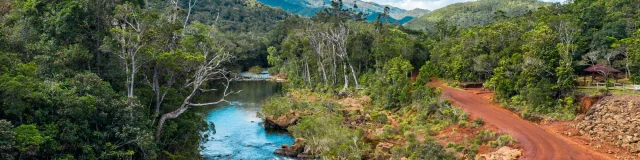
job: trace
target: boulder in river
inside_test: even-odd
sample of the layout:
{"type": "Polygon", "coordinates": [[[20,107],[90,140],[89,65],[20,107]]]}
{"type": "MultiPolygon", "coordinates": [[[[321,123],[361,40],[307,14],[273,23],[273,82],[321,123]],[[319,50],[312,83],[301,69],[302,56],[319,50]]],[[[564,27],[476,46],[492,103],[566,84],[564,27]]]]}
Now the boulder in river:
{"type": "Polygon", "coordinates": [[[265,128],[270,129],[278,129],[285,130],[290,126],[295,125],[300,118],[301,118],[300,114],[296,113],[292,109],[288,114],[284,114],[279,117],[276,119],[272,116],[267,116],[265,119],[264,124],[265,128]]]}
{"type": "Polygon", "coordinates": [[[304,143],[305,139],[303,138],[297,138],[292,146],[291,146],[284,144],[283,143],[282,148],[275,150],[275,154],[291,157],[298,157],[299,155],[300,154],[304,152],[304,143]]]}

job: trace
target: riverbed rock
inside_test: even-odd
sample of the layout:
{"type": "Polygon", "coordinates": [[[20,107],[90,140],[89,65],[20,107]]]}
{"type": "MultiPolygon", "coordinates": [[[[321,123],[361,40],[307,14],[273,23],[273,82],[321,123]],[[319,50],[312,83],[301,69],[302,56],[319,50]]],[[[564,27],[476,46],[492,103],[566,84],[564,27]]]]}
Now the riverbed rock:
{"type": "MultiPolygon", "coordinates": [[[[297,138],[292,146],[290,146],[285,144],[284,143],[280,149],[276,149],[274,153],[280,155],[291,157],[298,157],[299,155],[300,154],[304,152],[304,145],[305,139],[303,138],[297,138]]],[[[303,156],[307,156],[305,155],[300,155],[303,156]]]]}
{"type": "Polygon", "coordinates": [[[292,110],[290,110],[290,112],[282,115],[276,119],[274,116],[267,116],[265,119],[264,124],[265,128],[270,129],[278,129],[285,130],[290,126],[295,125],[297,122],[301,117],[301,115],[292,110]]]}
{"type": "Polygon", "coordinates": [[[522,150],[517,149],[513,149],[509,147],[506,146],[501,148],[498,151],[486,154],[481,154],[476,156],[475,159],[476,160],[516,160],[520,158],[521,155],[522,157],[522,150]]]}
{"type": "Polygon", "coordinates": [[[592,106],[590,110],[586,112],[585,116],[578,120],[576,127],[581,134],[590,136],[590,140],[606,142],[630,153],[640,153],[640,137],[638,137],[638,133],[640,133],[640,116],[637,115],[640,111],[640,97],[636,96],[609,96],[603,98],[598,102],[592,106]]]}

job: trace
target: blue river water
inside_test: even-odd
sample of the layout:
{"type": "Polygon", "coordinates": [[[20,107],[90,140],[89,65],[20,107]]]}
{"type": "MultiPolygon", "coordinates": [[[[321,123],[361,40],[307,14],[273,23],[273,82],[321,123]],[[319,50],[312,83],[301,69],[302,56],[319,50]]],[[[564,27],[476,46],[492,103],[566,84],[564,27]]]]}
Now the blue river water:
{"type": "Polygon", "coordinates": [[[204,111],[206,116],[205,121],[214,123],[216,132],[208,142],[201,144],[204,149],[201,152],[205,159],[243,159],[250,160],[273,159],[289,159],[272,153],[283,144],[287,144],[291,145],[294,141],[294,138],[286,132],[276,131],[268,131],[263,127],[261,118],[257,117],[257,114],[260,110],[259,104],[269,96],[280,93],[280,85],[272,82],[238,82],[232,85],[235,90],[242,90],[242,93],[226,98],[233,101],[229,104],[216,106],[204,111]]]}

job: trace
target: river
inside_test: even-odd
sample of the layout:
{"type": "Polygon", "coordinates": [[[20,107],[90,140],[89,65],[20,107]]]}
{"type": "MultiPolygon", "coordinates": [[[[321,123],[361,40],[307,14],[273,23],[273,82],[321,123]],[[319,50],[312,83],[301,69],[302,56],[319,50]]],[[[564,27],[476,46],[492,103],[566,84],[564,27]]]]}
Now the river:
{"type": "MultiPolygon", "coordinates": [[[[257,117],[257,114],[260,110],[260,104],[267,98],[272,95],[281,93],[282,88],[280,83],[260,81],[262,82],[234,82],[230,88],[234,90],[243,90],[239,94],[233,95],[226,98],[232,103],[200,109],[200,112],[204,114],[206,122],[213,122],[215,125],[216,132],[208,142],[201,144],[204,149],[200,153],[207,159],[248,159],[252,160],[259,159],[288,159],[272,153],[283,144],[293,144],[294,138],[286,132],[272,131],[266,131],[262,124],[262,119],[257,117]]],[[[206,95],[200,98],[203,100],[216,100],[217,95],[206,95]]]]}

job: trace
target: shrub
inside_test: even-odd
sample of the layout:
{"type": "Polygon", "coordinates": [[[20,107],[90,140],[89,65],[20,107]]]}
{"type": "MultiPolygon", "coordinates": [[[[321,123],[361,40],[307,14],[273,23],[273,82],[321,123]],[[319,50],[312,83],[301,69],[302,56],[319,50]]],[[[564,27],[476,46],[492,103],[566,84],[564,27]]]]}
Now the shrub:
{"type": "Polygon", "coordinates": [[[382,124],[386,124],[388,121],[388,117],[383,113],[385,112],[373,112],[372,114],[371,112],[371,117],[374,122],[382,124]]]}
{"type": "Polygon", "coordinates": [[[342,125],[343,119],[340,115],[336,115],[325,112],[318,113],[308,116],[304,116],[300,122],[296,125],[288,128],[291,133],[296,137],[302,137],[306,138],[305,144],[307,148],[304,149],[312,154],[322,156],[327,159],[362,159],[361,153],[366,151],[369,147],[365,145],[362,139],[362,134],[360,131],[352,129],[342,125]]]}
{"type": "Polygon", "coordinates": [[[473,120],[472,128],[473,126],[473,128],[477,128],[483,126],[484,124],[484,120],[483,122],[482,118],[477,118],[473,120]]]}
{"type": "Polygon", "coordinates": [[[254,66],[250,68],[249,71],[250,73],[259,74],[263,71],[263,68],[259,66],[254,66]]]}
{"type": "Polygon", "coordinates": [[[404,59],[401,57],[397,57],[390,60],[384,65],[383,69],[376,73],[379,78],[375,78],[374,88],[372,86],[372,91],[371,98],[378,104],[386,109],[391,109],[398,108],[410,102],[411,97],[411,79],[407,76],[413,69],[413,67],[409,61],[404,59]]]}
{"type": "Polygon", "coordinates": [[[469,123],[465,120],[461,120],[457,123],[461,126],[459,127],[465,127],[469,125],[469,123]]]}
{"type": "Polygon", "coordinates": [[[516,141],[515,139],[508,135],[502,135],[496,139],[498,147],[501,147],[507,145],[511,145],[515,143],[516,141]]]}

